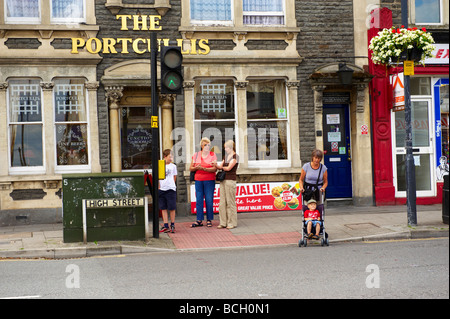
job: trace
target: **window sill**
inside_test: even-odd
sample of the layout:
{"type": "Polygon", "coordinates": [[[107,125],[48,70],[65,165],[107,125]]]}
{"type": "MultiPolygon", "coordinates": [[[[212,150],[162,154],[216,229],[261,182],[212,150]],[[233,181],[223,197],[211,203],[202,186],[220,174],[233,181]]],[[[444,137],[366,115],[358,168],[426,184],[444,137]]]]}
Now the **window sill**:
{"type": "Polygon", "coordinates": [[[180,26],[179,29],[180,32],[194,32],[214,34],[215,33],[240,33],[244,32],[250,35],[253,33],[263,33],[267,34],[274,33],[299,33],[301,29],[297,27],[277,26],[249,25],[239,26],[229,26],[219,25],[221,26],[213,25],[190,25],[188,26],[180,26]]]}

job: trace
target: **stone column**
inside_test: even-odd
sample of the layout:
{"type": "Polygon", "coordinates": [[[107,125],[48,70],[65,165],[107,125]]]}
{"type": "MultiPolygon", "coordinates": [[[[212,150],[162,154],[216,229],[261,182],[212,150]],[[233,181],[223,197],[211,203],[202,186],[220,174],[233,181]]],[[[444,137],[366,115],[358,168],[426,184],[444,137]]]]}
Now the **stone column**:
{"type": "Polygon", "coordinates": [[[173,144],[172,140],[173,120],[173,104],[176,98],[176,94],[160,94],[159,100],[160,102],[160,106],[162,110],[162,118],[161,122],[162,128],[162,150],[168,149],[172,149],[173,144]]]}
{"type": "Polygon", "coordinates": [[[320,85],[315,85],[314,87],[313,85],[314,95],[314,102],[315,124],[315,133],[314,131],[316,138],[316,149],[323,150],[324,142],[323,137],[323,91],[325,90],[326,86],[320,85]],[[318,130],[322,132],[322,136],[317,136],[317,135],[318,130]]]}
{"type": "Polygon", "coordinates": [[[88,118],[90,130],[90,143],[89,147],[90,151],[90,156],[89,160],[91,167],[91,172],[96,173],[101,173],[100,156],[99,149],[100,151],[99,138],[98,126],[97,103],[97,90],[99,86],[99,82],[88,82],[84,84],[88,91],[88,95],[87,99],[89,108],[89,114],[88,118]]]}
{"type": "Polygon", "coordinates": [[[244,132],[244,134],[235,134],[238,136],[244,137],[239,141],[237,141],[237,153],[240,158],[239,169],[244,169],[248,168],[248,149],[247,126],[247,99],[246,92],[249,81],[240,81],[235,83],[236,91],[237,111],[236,109],[237,117],[237,125],[239,132],[244,132]]]}
{"type": "Polygon", "coordinates": [[[300,142],[298,134],[293,134],[293,132],[299,132],[298,101],[298,89],[300,85],[300,81],[290,81],[286,83],[288,90],[288,97],[289,105],[287,106],[289,111],[290,138],[291,142],[291,167],[301,167],[300,156],[300,142]]]}
{"type": "Polygon", "coordinates": [[[8,87],[8,82],[0,83],[0,105],[3,105],[5,107],[0,107],[0,161],[3,165],[0,165],[0,176],[8,176],[9,167],[8,162],[9,164],[8,158],[9,154],[8,147],[8,129],[9,131],[7,120],[7,107],[6,109],[7,101],[7,96],[6,92],[8,87]]]}
{"type": "MultiPolygon", "coordinates": [[[[192,139],[194,135],[194,119],[193,117],[195,105],[193,104],[195,100],[194,97],[194,93],[195,81],[186,81],[183,83],[184,93],[184,97],[185,109],[188,110],[185,114],[185,123],[186,141],[185,164],[186,162],[185,169],[187,171],[189,171],[189,166],[191,161],[191,157],[195,150],[194,144],[195,145],[201,141],[193,141],[192,139]]],[[[189,182],[189,178],[187,181],[189,182]]]]}
{"type": "Polygon", "coordinates": [[[120,138],[119,115],[119,108],[120,110],[119,102],[123,94],[123,87],[118,86],[118,87],[111,86],[105,88],[106,92],[106,96],[108,100],[109,104],[109,110],[110,118],[109,116],[110,126],[110,145],[111,167],[111,172],[121,172],[121,147],[120,138]]]}
{"type": "Polygon", "coordinates": [[[356,112],[355,116],[356,128],[355,137],[352,143],[352,157],[354,194],[353,196],[355,204],[360,205],[370,205],[372,202],[372,157],[370,125],[370,114],[369,101],[368,84],[356,84],[356,112]]]}
{"type": "Polygon", "coordinates": [[[41,82],[40,85],[43,91],[42,116],[43,123],[44,127],[43,128],[45,133],[44,136],[45,154],[43,154],[44,158],[45,168],[46,174],[54,174],[57,162],[54,161],[55,156],[54,155],[56,151],[55,136],[55,128],[53,116],[54,112],[53,108],[51,107],[53,104],[53,92],[54,82],[41,82]]]}

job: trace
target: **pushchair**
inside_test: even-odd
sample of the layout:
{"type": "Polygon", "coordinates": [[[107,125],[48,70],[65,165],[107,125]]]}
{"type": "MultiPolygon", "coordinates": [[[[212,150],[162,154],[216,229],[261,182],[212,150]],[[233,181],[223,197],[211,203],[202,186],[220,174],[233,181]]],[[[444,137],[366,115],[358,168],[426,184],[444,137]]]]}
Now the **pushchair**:
{"type": "MultiPolygon", "coordinates": [[[[315,240],[320,240],[320,242],[321,246],[325,246],[323,245],[329,246],[329,242],[328,235],[325,230],[325,218],[324,197],[324,193],[320,191],[321,201],[323,204],[316,206],[319,211],[321,216],[320,216],[322,223],[320,230],[319,237],[319,238],[315,240]]],[[[307,225],[304,218],[304,213],[308,208],[307,206],[303,204],[302,209],[302,225],[301,238],[298,243],[299,248],[300,247],[304,246],[306,247],[308,243],[307,232],[307,225]]],[[[310,239],[313,240],[315,239],[310,239]]]]}

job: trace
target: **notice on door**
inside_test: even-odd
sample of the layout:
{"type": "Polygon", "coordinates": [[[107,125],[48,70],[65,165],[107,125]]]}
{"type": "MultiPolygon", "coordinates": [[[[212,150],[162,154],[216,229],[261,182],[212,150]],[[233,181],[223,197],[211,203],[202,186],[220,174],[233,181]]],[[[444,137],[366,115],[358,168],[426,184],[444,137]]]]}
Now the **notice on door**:
{"type": "Polygon", "coordinates": [[[326,116],[327,120],[327,124],[329,125],[332,124],[340,124],[340,115],[338,114],[327,114],[326,116]]]}

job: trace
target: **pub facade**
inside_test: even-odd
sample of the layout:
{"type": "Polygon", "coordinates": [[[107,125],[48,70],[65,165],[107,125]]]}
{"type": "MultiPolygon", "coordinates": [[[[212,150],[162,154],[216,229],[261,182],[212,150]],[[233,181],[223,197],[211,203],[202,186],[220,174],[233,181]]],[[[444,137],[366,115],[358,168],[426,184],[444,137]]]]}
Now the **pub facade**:
{"type": "Polygon", "coordinates": [[[160,142],[161,150],[172,148],[178,169],[177,190],[178,215],[190,214],[191,184],[189,180],[189,163],[203,136],[209,137],[218,158],[224,155],[223,142],[234,139],[239,156],[238,183],[298,182],[302,165],[309,161],[312,149],[325,149],[324,161],[330,173],[329,200],[346,199],[361,205],[372,204],[371,128],[368,84],[372,77],[364,68],[368,58],[356,58],[361,50],[359,37],[366,32],[365,19],[354,18],[367,10],[359,1],[320,1],[308,3],[292,0],[154,1],[132,0],[35,0],[32,7],[23,5],[25,1],[0,0],[0,145],[2,160],[0,171],[0,222],[5,225],[23,221],[48,221],[61,219],[61,175],[71,173],[130,172],[151,169],[151,137],[150,32],[156,32],[159,46],[180,46],[183,54],[183,95],[158,94],[160,142]],[[349,82],[342,81],[343,70],[350,74],[349,82]]]}

